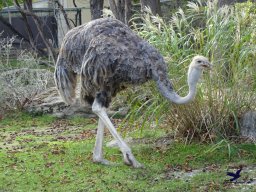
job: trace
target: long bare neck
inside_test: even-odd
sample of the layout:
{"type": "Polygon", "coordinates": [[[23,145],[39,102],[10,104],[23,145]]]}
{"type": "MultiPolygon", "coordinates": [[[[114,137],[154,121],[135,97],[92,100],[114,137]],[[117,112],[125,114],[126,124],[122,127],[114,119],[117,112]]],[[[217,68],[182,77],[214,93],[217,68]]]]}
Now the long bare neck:
{"type": "Polygon", "coordinates": [[[157,83],[158,87],[163,96],[167,98],[169,100],[177,104],[184,104],[189,102],[194,99],[196,92],[196,86],[201,75],[202,71],[199,69],[192,67],[190,67],[188,73],[188,80],[187,78],[189,89],[189,93],[184,97],[181,96],[176,93],[173,89],[171,82],[167,79],[163,80],[164,81],[158,80],[157,83]]]}

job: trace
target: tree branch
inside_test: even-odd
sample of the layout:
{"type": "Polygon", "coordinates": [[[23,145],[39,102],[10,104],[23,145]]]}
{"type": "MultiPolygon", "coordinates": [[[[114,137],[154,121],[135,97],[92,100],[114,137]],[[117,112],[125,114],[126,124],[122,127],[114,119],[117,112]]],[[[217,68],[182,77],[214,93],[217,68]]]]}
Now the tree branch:
{"type": "Polygon", "coordinates": [[[131,0],[109,0],[109,3],[111,11],[112,11],[116,18],[117,19],[128,25],[129,25],[129,21],[131,17],[131,7],[132,5],[131,0]]]}
{"type": "MultiPolygon", "coordinates": [[[[34,43],[34,39],[33,34],[28,23],[28,21],[26,16],[27,15],[22,12],[20,12],[23,19],[26,27],[25,28],[28,35],[29,41],[31,45],[34,50],[38,50],[35,45],[34,43]]],[[[19,0],[14,0],[14,2],[13,0],[14,4],[18,10],[21,9],[20,5],[18,1],[19,0]]]]}
{"type": "MultiPolygon", "coordinates": [[[[16,7],[22,15],[26,16],[25,17],[29,15],[30,17],[31,15],[35,23],[39,33],[47,49],[49,54],[52,58],[55,64],[56,60],[56,55],[54,50],[53,47],[48,40],[46,40],[44,35],[43,32],[42,28],[43,24],[39,17],[37,15],[30,11],[22,9],[17,1],[18,0],[13,0],[15,1],[15,5],[16,7]]],[[[30,27],[27,22],[27,28],[31,29],[30,28],[30,27]]]]}
{"type": "Polygon", "coordinates": [[[69,22],[68,17],[65,10],[64,9],[63,5],[57,0],[55,2],[58,6],[58,7],[62,13],[63,15],[68,28],[69,31],[72,27],[71,27],[69,22]]]}

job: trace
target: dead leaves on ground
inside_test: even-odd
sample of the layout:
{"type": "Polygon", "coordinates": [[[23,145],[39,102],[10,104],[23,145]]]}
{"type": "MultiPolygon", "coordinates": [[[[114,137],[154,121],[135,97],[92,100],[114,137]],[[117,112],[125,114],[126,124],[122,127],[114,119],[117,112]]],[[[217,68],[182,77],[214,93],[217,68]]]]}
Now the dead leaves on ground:
{"type": "MultiPolygon", "coordinates": [[[[35,126],[27,127],[23,127],[25,128],[18,131],[9,131],[7,126],[0,129],[0,149],[8,150],[6,152],[13,153],[18,152],[23,150],[26,148],[40,148],[43,144],[55,141],[76,141],[95,138],[96,132],[96,124],[95,128],[91,129],[83,128],[85,127],[75,125],[70,121],[66,119],[60,119],[55,121],[48,127],[37,127],[35,122],[35,126]]],[[[95,120],[89,121],[94,125],[95,120]]]]}

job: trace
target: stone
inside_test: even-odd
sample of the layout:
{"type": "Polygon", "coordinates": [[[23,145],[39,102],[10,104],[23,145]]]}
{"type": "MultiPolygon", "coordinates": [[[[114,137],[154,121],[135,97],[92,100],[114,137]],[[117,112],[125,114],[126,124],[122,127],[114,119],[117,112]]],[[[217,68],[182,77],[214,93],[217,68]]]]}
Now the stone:
{"type": "Polygon", "coordinates": [[[256,111],[249,111],[242,115],[242,116],[240,120],[240,132],[241,136],[252,139],[252,140],[256,140],[256,111]]]}
{"type": "MultiPolygon", "coordinates": [[[[97,116],[92,112],[91,107],[89,104],[83,104],[80,102],[79,95],[79,84],[76,93],[76,98],[75,102],[71,105],[69,105],[65,104],[61,97],[60,97],[56,87],[51,87],[42,92],[36,96],[25,106],[25,110],[30,113],[33,114],[37,115],[44,114],[51,114],[57,117],[62,118],[70,117],[75,116],[80,116],[82,117],[93,118],[97,116]]],[[[111,116],[115,116],[124,117],[128,112],[129,108],[125,107],[114,107],[119,109],[115,110],[111,106],[109,111],[108,109],[108,114],[111,118],[111,116]]]]}
{"type": "Polygon", "coordinates": [[[91,107],[88,105],[82,105],[77,97],[76,100],[73,105],[69,105],[65,104],[61,97],[60,97],[56,87],[51,87],[36,96],[29,104],[25,106],[25,110],[30,113],[33,114],[52,114],[60,118],[68,117],[76,115],[78,116],[87,117],[95,117],[95,116],[91,111],[91,107]]]}

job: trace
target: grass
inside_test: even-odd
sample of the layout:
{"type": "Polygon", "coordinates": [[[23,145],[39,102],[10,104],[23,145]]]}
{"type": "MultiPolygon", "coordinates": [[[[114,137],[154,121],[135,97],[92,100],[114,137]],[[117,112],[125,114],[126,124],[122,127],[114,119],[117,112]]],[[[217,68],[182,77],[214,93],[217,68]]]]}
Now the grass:
{"type": "MultiPolygon", "coordinates": [[[[192,143],[188,145],[178,141],[173,141],[169,144],[165,145],[164,139],[160,145],[156,145],[155,140],[161,141],[165,131],[161,129],[144,129],[142,135],[138,129],[137,134],[147,139],[131,146],[137,159],[145,165],[145,169],[134,169],[122,164],[122,155],[117,148],[104,148],[106,158],[116,163],[116,165],[110,167],[92,163],[92,150],[94,146],[95,139],[96,119],[90,119],[79,118],[69,119],[57,119],[47,115],[34,117],[27,114],[17,113],[0,121],[0,190],[3,191],[153,191],[238,191],[242,189],[256,190],[256,185],[225,183],[227,169],[235,171],[238,166],[242,164],[245,168],[240,181],[247,180],[255,178],[256,172],[254,169],[256,164],[256,146],[253,144],[241,144],[230,143],[229,149],[226,142],[221,142],[217,144],[208,144],[192,143]]],[[[105,139],[110,142],[111,138],[108,133],[105,139]]],[[[130,137],[130,132],[126,130],[126,135],[130,137]]],[[[134,130],[131,135],[136,136],[134,130]]]]}

